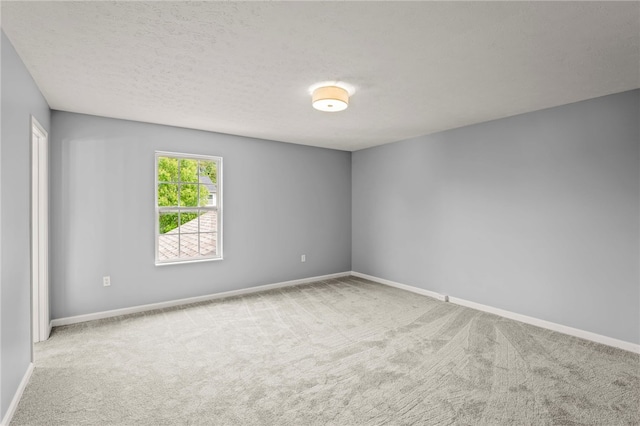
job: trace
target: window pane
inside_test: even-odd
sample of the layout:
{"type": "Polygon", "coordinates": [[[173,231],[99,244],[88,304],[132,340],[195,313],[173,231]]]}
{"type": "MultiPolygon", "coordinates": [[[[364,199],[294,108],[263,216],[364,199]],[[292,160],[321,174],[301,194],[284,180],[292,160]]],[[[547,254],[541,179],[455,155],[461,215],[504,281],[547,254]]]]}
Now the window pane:
{"type": "Polygon", "coordinates": [[[172,234],[168,235],[162,235],[158,237],[158,256],[159,260],[163,261],[178,258],[179,254],[178,235],[176,234],[172,234]]]}
{"type": "Polygon", "coordinates": [[[199,206],[213,206],[212,202],[214,193],[213,194],[214,184],[209,185],[205,185],[201,184],[199,187],[199,206]]]}
{"type": "Polygon", "coordinates": [[[217,162],[213,161],[200,160],[199,165],[200,163],[199,170],[200,178],[200,182],[207,184],[210,182],[216,185],[217,181],[217,162]]]}
{"type": "Polygon", "coordinates": [[[158,157],[158,182],[174,182],[178,181],[178,161],[176,158],[162,157],[158,157]]]}
{"type": "Polygon", "coordinates": [[[198,160],[182,159],[180,161],[180,181],[190,183],[198,183],[198,160]]]}
{"type": "Polygon", "coordinates": [[[180,186],[179,203],[180,206],[195,207],[197,206],[198,196],[198,185],[194,184],[184,184],[180,186]]]}
{"type": "Polygon", "coordinates": [[[158,185],[158,206],[165,206],[170,207],[178,205],[178,185],[174,184],[162,184],[162,183],[158,185]]]}
{"type": "Polygon", "coordinates": [[[198,215],[197,211],[181,211],[180,216],[180,226],[179,230],[181,234],[186,233],[198,233],[198,215]]]}
{"type": "Polygon", "coordinates": [[[217,211],[204,211],[199,218],[200,222],[200,232],[207,232],[209,233],[217,231],[217,211]]]}
{"type": "Polygon", "coordinates": [[[172,213],[160,213],[159,218],[159,233],[162,234],[170,233],[177,234],[178,222],[178,212],[172,213]]]}
{"type": "Polygon", "coordinates": [[[184,234],[180,233],[180,258],[191,258],[199,256],[198,245],[198,234],[184,234]]]}
{"type": "Polygon", "coordinates": [[[216,254],[216,234],[212,233],[199,233],[200,247],[200,254],[203,256],[211,256],[216,254]]]}

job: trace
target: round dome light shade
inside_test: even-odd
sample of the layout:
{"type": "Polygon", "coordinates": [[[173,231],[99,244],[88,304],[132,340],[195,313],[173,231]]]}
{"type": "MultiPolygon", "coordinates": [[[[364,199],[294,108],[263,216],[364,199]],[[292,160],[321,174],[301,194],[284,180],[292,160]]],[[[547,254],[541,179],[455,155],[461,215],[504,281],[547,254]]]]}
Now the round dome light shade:
{"type": "Polygon", "coordinates": [[[320,87],[314,90],[312,96],[312,104],[315,109],[327,112],[336,112],[344,110],[348,107],[349,95],[345,89],[335,86],[323,86],[325,87],[320,87]]]}

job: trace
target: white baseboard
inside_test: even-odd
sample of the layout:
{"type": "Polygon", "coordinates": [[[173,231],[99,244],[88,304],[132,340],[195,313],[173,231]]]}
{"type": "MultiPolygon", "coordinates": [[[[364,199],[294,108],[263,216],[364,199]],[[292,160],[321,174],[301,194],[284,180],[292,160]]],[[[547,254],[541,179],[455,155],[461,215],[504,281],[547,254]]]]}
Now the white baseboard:
{"type": "Polygon", "coordinates": [[[34,364],[29,362],[29,365],[10,404],[6,413],[0,424],[0,426],[8,426],[10,423],[16,411],[21,398],[26,387],[29,381],[34,369],[34,364]]]}
{"type": "Polygon", "coordinates": [[[591,332],[528,316],[462,299],[455,297],[449,297],[449,302],[459,305],[482,311],[535,326],[591,341],[640,354],[640,345],[620,340],[591,332]]]}
{"type": "Polygon", "coordinates": [[[352,271],[351,275],[415,293],[423,295],[478,310],[521,322],[583,339],[625,350],[631,352],[640,354],[640,344],[628,342],[602,335],[536,318],[481,304],[452,296],[444,295],[412,286],[403,284],[361,273],[352,271]]]}
{"type": "Polygon", "coordinates": [[[352,271],[351,275],[386,285],[415,293],[433,298],[445,302],[448,300],[446,295],[412,286],[395,282],[377,277],[368,275],[361,273],[352,271]]]}
{"type": "Polygon", "coordinates": [[[69,317],[55,319],[50,322],[53,327],[78,323],[112,317],[166,308],[195,303],[223,298],[248,294],[274,289],[299,285],[324,280],[343,277],[352,275],[348,270],[347,272],[338,273],[306,278],[276,283],[218,293],[157,303],[136,306],[69,317]]]}

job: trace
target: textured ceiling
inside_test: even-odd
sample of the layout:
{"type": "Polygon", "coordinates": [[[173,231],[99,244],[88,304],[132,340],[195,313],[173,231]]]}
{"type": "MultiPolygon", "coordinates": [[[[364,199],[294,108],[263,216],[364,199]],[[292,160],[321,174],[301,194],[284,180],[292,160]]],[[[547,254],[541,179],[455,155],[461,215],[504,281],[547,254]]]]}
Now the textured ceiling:
{"type": "Polygon", "coordinates": [[[2,26],[53,109],[178,126],[346,150],[353,150],[640,87],[640,3],[636,2],[330,2],[2,2],[2,26]],[[322,80],[342,80],[356,87],[349,109],[341,113],[322,113],[311,108],[308,87],[322,80]]]}

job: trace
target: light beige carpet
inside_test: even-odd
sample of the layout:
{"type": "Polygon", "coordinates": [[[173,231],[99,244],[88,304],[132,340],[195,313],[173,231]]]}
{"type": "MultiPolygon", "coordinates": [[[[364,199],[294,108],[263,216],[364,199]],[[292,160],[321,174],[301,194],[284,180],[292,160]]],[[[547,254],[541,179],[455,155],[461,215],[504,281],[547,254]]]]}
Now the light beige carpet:
{"type": "Polygon", "coordinates": [[[36,345],[36,368],[12,422],[16,425],[325,425],[406,425],[590,424],[595,425],[640,424],[640,361],[637,355],[351,277],[274,291],[56,328],[48,341],[36,345]]]}

